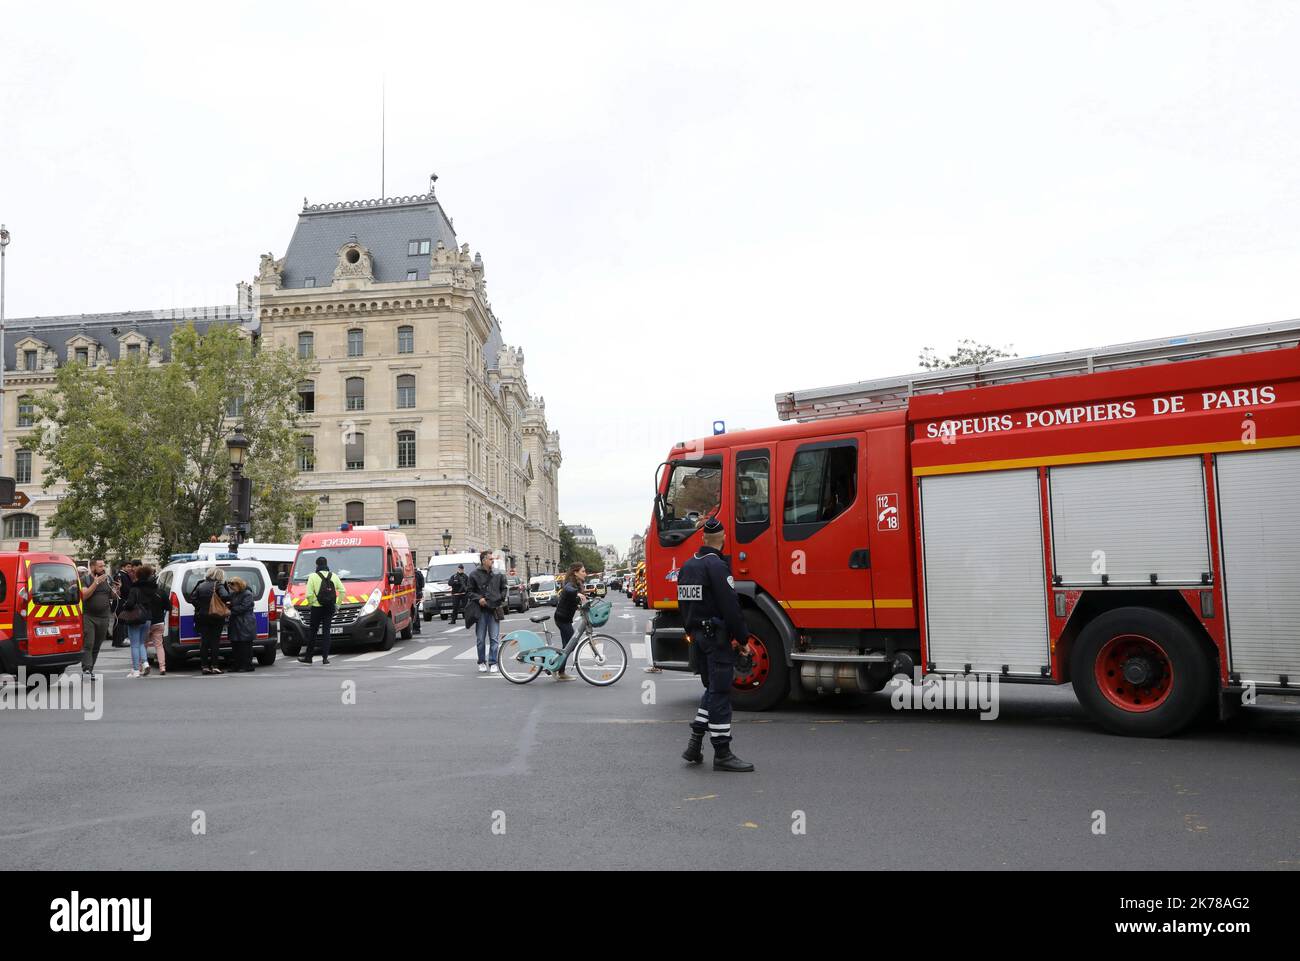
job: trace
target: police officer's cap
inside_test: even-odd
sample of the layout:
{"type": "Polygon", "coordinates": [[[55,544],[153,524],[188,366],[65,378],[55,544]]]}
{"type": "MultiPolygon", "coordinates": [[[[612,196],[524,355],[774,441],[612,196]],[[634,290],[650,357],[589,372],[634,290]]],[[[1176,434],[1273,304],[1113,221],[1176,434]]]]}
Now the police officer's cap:
{"type": "Polygon", "coordinates": [[[715,535],[724,533],[724,526],[718,521],[716,517],[711,517],[706,520],[702,526],[703,533],[707,535],[715,535]]]}

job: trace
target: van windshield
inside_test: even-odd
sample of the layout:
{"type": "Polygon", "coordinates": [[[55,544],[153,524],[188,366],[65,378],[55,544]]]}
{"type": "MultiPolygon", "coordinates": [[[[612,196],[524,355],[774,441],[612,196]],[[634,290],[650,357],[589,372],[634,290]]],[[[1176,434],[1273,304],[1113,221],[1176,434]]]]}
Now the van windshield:
{"type": "Polygon", "coordinates": [[[453,564],[430,565],[426,577],[426,581],[434,583],[447,583],[451,577],[456,573],[459,565],[453,564]]]}
{"type": "Polygon", "coordinates": [[[371,581],[383,579],[384,573],[384,556],[381,547],[304,548],[299,553],[293,569],[292,579],[293,583],[305,583],[310,575],[315,572],[317,557],[325,557],[331,571],[345,581],[371,581]]]}
{"type": "Polygon", "coordinates": [[[30,600],[37,605],[61,605],[76,604],[80,602],[79,580],[75,568],[68,564],[52,563],[31,564],[32,595],[30,600]]]}

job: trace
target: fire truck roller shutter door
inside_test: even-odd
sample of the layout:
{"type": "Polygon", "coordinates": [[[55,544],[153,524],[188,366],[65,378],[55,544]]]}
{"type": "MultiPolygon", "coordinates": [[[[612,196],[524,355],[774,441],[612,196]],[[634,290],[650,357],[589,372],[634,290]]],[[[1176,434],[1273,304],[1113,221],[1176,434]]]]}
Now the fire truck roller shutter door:
{"type": "Polygon", "coordinates": [[[938,671],[962,672],[968,664],[973,672],[1000,674],[1004,664],[1011,675],[1040,677],[1042,668],[1050,663],[1038,474],[1034,469],[926,477],[921,480],[927,655],[938,671]]]}
{"type": "Polygon", "coordinates": [[[1196,456],[1169,459],[1126,461],[1050,468],[1049,483],[1051,497],[1054,571],[1066,586],[1099,586],[1103,572],[1110,586],[1150,585],[1150,575],[1155,574],[1159,585],[1200,585],[1203,573],[1210,572],[1203,461],[1196,456]]]}
{"type": "Polygon", "coordinates": [[[1218,455],[1216,465],[1227,615],[1230,670],[1246,681],[1276,686],[1283,674],[1293,686],[1300,677],[1300,448],[1218,455]]]}

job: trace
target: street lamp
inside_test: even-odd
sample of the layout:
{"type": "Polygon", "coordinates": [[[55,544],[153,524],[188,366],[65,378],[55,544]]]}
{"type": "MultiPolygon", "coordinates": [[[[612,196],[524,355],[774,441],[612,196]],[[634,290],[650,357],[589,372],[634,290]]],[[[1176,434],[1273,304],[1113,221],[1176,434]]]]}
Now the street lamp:
{"type": "Polygon", "coordinates": [[[442,541],[444,550],[444,554],[450,553],[450,549],[452,541],[452,535],[448,528],[443,530],[442,537],[442,541]]]}
{"type": "Polygon", "coordinates": [[[240,540],[241,524],[245,522],[250,500],[245,495],[245,489],[248,485],[248,480],[242,477],[242,470],[249,442],[240,429],[236,428],[234,433],[226,440],[231,470],[231,511],[232,519],[230,539],[228,546],[231,553],[237,554],[240,540]]]}
{"type": "Polygon", "coordinates": [[[3,469],[4,443],[4,413],[5,331],[4,324],[5,310],[5,251],[11,240],[11,233],[0,223],[0,469],[3,469]]]}

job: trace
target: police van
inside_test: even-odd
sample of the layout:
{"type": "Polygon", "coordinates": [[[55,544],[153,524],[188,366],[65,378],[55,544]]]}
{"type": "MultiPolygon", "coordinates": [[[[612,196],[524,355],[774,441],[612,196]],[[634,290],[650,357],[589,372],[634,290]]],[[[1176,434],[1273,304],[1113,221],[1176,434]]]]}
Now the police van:
{"type": "MultiPolygon", "coordinates": [[[[157,577],[160,590],[169,595],[169,612],[165,637],[167,663],[180,665],[199,654],[200,639],[191,602],[187,599],[213,566],[222,569],[226,583],[238,576],[247,583],[255,601],[254,610],[257,632],[253,647],[258,664],[264,667],[272,665],[276,658],[279,612],[269,571],[262,562],[226,552],[205,556],[198,553],[173,555],[157,577]]],[[[227,629],[223,628],[219,648],[221,655],[229,655],[232,651],[227,629]]]]}

